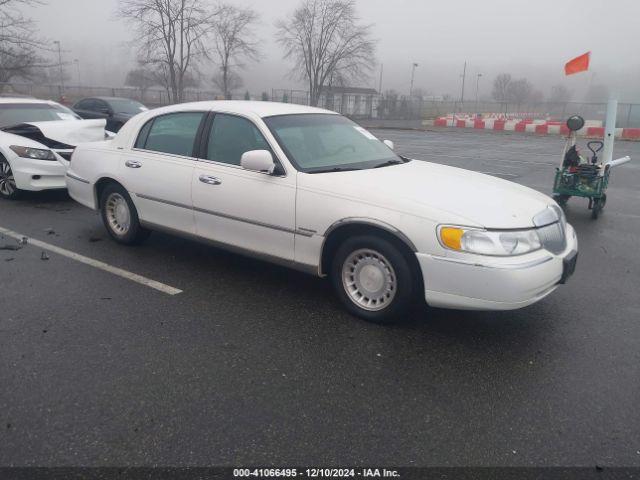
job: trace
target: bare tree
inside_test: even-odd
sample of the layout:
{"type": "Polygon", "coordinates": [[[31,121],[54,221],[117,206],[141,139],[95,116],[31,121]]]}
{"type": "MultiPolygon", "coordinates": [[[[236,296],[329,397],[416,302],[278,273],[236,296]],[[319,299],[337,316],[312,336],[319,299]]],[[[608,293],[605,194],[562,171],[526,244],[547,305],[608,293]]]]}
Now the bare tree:
{"type": "Polygon", "coordinates": [[[193,73],[197,68],[198,64],[206,54],[204,44],[213,32],[213,19],[217,12],[212,10],[206,0],[120,0],[118,15],[136,27],[137,37],[134,42],[138,47],[139,53],[144,56],[146,63],[156,70],[168,94],[170,103],[179,103],[184,99],[185,79],[196,77],[193,73]]]}
{"type": "Polygon", "coordinates": [[[37,51],[44,46],[39,38],[33,21],[21,14],[21,7],[33,7],[43,3],[39,0],[0,0],[0,93],[3,89],[4,84],[17,77],[28,78],[34,68],[43,63],[37,51]]]}
{"type": "Polygon", "coordinates": [[[233,91],[242,86],[242,80],[234,70],[244,68],[243,61],[247,60],[258,61],[259,54],[255,37],[252,29],[258,19],[258,15],[254,10],[247,8],[241,8],[228,4],[223,4],[220,9],[214,21],[215,31],[215,46],[216,62],[219,66],[219,72],[214,78],[214,82],[222,92],[225,98],[230,98],[233,91]]]}
{"type": "Polygon", "coordinates": [[[570,90],[563,85],[559,84],[552,87],[549,99],[551,102],[560,103],[565,103],[571,101],[572,94],[570,90]]]}
{"type": "Polygon", "coordinates": [[[227,99],[231,99],[234,92],[243,87],[244,83],[241,77],[235,72],[231,71],[227,71],[225,76],[222,71],[213,76],[213,81],[214,85],[223,93],[223,98],[227,99]]]}
{"type": "Polygon", "coordinates": [[[529,101],[533,104],[539,104],[544,102],[545,98],[544,93],[540,90],[533,90],[530,95],[529,101]]]}
{"type": "Polygon", "coordinates": [[[147,68],[143,64],[137,68],[130,70],[127,74],[124,85],[137,88],[140,92],[140,99],[144,100],[145,92],[151,87],[158,84],[158,80],[155,72],[147,68]]]}
{"type": "Polygon", "coordinates": [[[585,100],[591,102],[606,102],[609,98],[609,90],[606,85],[600,84],[592,84],[588,89],[585,96],[585,100]]]}
{"type": "Polygon", "coordinates": [[[277,21],[277,40],[285,48],[285,57],[294,61],[293,73],[308,82],[310,105],[317,105],[325,84],[345,84],[354,79],[364,80],[375,65],[375,42],[371,37],[371,26],[358,24],[359,19],[356,13],[354,0],[304,0],[288,19],[277,21]]]}
{"type": "Polygon", "coordinates": [[[498,75],[494,80],[493,84],[493,88],[492,95],[493,99],[499,102],[504,102],[508,101],[508,92],[509,86],[512,82],[512,78],[510,74],[504,73],[498,75]]]}
{"type": "Polygon", "coordinates": [[[530,100],[532,94],[533,88],[530,82],[523,78],[510,82],[507,88],[507,100],[516,104],[520,105],[530,100]]]}

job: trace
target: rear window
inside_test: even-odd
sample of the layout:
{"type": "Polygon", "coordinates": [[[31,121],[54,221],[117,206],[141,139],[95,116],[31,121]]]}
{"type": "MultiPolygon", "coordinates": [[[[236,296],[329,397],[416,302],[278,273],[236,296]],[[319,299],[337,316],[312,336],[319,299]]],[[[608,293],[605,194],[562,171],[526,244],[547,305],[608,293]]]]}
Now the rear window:
{"type": "Polygon", "coordinates": [[[16,125],[23,123],[69,120],[76,120],[81,119],[73,111],[61,105],[54,105],[46,103],[39,104],[37,103],[17,103],[13,104],[0,104],[0,128],[16,125]]]}

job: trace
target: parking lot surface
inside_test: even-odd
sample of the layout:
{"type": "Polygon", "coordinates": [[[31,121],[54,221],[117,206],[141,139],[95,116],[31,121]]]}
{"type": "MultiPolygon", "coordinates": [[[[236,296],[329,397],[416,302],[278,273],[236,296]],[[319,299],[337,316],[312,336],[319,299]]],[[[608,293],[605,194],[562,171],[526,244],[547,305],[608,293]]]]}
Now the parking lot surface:
{"type": "MultiPolygon", "coordinates": [[[[585,200],[571,199],[566,214],[578,233],[580,244],[579,268],[570,282],[539,303],[515,312],[464,312],[416,308],[403,326],[387,327],[368,324],[345,313],[332,293],[329,282],[157,232],[142,247],[124,248],[109,241],[97,214],[74,203],[62,192],[32,194],[17,202],[0,201],[0,227],[182,291],[176,296],[35,245],[21,245],[7,234],[1,236],[0,269],[0,466],[218,465],[575,466],[640,466],[640,253],[640,143],[617,142],[616,156],[630,154],[636,159],[612,174],[607,207],[599,220],[591,221],[585,200]]],[[[464,131],[419,132],[380,130],[375,135],[395,141],[396,151],[414,158],[486,172],[550,193],[563,142],[560,138],[464,131]]]]}

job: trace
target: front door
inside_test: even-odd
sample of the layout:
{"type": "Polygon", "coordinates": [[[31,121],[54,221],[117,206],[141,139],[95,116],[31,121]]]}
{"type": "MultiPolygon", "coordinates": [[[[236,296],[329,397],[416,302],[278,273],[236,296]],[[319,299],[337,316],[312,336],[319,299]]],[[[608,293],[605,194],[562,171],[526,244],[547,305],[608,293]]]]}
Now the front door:
{"type": "Polygon", "coordinates": [[[192,192],[197,234],[202,237],[271,257],[293,261],[294,255],[296,179],[292,172],[273,175],[243,169],[240,165],[241,155],[250,150],[273,150],[260,130],[251,120],[244,117],[226,114],[216,114],[206,134],[208,138],[204,143],[202,159],[195,165],[192,192]]]}

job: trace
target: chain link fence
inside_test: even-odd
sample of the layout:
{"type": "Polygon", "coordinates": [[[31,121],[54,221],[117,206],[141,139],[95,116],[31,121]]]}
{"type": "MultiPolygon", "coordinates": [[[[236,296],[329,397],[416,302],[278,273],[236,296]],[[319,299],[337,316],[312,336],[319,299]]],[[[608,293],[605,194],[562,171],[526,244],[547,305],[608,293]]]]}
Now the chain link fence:
{"type": "MultiPolygon", "coordinates": [[[[572,115],[582,115],[586,120],[604,121],[606,114],[606,102],[554,102],[516,103],[481,101],[464,101],[433,99],[394,95],[364,94],[345,93],[335,94],[321,94],[318,107],[332,110],[355,119],[396,120],[407,120],[411,121],[430,120],[454,114],[461,117],[470,116],[502,116],[508,118],[520,118],[549,119],[562,121],[572,115]]],[[[101,96],[123,97],[137,100],[150,107],[162,106],[169,103],[169,95],[165,90],[158,88],[141,89],[129,87],[107,87],[42,85],[13,83],[0,85],[0,93],[6,96],[17,95],[56,100],[69,105],[84,97],[101,96]]],[[[270,95],[266,93],[249,96],[253,99],[269,100],[279,102],[309,105],[309,95],[307,91],[291,89],[272,89],[270,95]]],[[[625,128],[640,128],[640,104],[620,103],[618,107],[617,127],[625,128]]],[[[203,90],[187,89],[185,93],[184,102],[211,100],[223,98],[219,92],[203,90]]],[[[237,94],[232,97],[238,100],[246,99],[246,94],[237,94]]]]}

